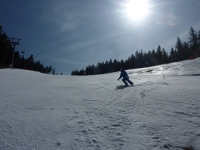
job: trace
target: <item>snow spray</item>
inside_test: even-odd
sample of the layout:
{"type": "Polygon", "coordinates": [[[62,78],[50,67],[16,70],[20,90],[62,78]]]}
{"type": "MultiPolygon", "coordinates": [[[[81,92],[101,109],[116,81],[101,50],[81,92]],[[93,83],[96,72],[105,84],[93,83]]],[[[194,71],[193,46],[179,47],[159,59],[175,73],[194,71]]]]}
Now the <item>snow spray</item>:
{"type": "Polygon", "coordinates": [[[165,71],[164,66],[161,67],[160,65],[159,68],[162,72],[162,78],[164,83],[166,78],[165,76],[164,69],[165,71]]]}

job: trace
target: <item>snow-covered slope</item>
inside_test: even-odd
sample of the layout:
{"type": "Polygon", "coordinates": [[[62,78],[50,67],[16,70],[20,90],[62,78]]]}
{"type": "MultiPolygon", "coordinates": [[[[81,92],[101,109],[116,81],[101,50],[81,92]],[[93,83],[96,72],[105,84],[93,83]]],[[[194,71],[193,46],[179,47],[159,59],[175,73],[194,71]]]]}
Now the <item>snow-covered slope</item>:
{"type": "Polygon", "coordinates": [[[128,88],[117,87],[123,83],[116,80],[119,76],[119,72],[103,75],[78,77],[74,76],[59,76],[47,75],[30,71],[14,69],[0,69],[0,149],[3,150],[96,150],[102,150],[106,149],[111,150],[137,150],[182,149],[185,147],[192,147],[200,150],[200,59],[196,59],[176,63],[147,68],[132,70],[128,70],[130,78],[136,85],[128,88]]]}

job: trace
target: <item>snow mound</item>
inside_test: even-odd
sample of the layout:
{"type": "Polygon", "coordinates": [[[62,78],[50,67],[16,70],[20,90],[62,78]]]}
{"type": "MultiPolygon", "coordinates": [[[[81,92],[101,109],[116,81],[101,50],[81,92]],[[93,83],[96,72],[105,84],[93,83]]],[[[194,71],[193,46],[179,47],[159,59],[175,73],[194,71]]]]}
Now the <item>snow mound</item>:
{"type": "Polygon", "coordinates": [[[75,150],[96,150],[107,149],[112,150],[121,149],[126,150],[131,149],[142,150],[151,149],[158,150],[173,149],[180,150],[188,148],[200,149],[200,82],[199,77],[200,71],[200,59],[195,59],[147,68],[128,70],[130,79],[134,82],[135,86],[126,88],[115,87],[123,84],[116,79],[119,77],[119,72],[109,74],[92,76],[83,76],[79,77],[75,76],[48,75],[31,71],[15,69],[0,69],[0,149],[5,150],[17,149],[62,150],[70,149],[75,150]]]}

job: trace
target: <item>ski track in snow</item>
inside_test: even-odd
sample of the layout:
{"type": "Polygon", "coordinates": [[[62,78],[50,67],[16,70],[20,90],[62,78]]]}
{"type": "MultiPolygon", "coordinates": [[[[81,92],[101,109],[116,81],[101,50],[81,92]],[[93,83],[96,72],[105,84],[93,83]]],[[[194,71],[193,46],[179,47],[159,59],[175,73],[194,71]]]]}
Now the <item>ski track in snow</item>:
{"type": "Polygon", "coordinates": [[[197,58],[193,63],[189,61],[181,62],[162,66],[154,67],[154,74],[143,72],[149,68],[141,70],[139,75],[134,75],[138,70],[129,71],[130,78],[136,85],[132,87],[116,88],[116,85],[120,84],[117,80],[119,73],[103,75],[80,77],[46,75],[29,71],[5,69],[0,70],[0,79],[1,83],[0,88],[0,149],[6,150],[15,149],[37,149],[60,150],[64,149],[77,150],[97,150],[106,149],[110,150],[133,149],[143,150],[152,149],[156,150],[163,149],[173,149],[182,150],[182,148],[192,146],[197,149],[200,149],[200,93],[200,84],[198,76],[176,76],[182,74],[199,74],[194,69],[199,61],[197,58]],[[185,66],[191,66],[189,72],[185,66]]]}

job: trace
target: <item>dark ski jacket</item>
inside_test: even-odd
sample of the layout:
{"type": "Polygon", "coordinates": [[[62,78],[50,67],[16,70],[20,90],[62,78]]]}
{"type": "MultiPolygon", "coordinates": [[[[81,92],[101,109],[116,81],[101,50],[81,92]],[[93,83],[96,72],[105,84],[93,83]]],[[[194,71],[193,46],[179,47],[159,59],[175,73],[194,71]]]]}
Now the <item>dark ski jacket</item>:
{"type": "Polygon", "coordinates": [[[129,77],[126,71],[124,70],[122,70],[119,78],[118,79],[118,80],[122,78],[122,77],[125,78],[129,78],[129,77]]]}

